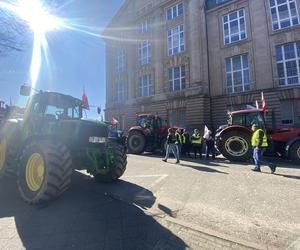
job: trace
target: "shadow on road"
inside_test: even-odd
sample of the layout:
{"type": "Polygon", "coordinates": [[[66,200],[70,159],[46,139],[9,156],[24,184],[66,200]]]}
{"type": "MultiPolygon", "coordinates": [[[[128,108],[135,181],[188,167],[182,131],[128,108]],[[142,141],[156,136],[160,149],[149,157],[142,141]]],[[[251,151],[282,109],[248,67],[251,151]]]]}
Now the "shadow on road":
{"type": "Polygon", "coordinates": [[[186,164],[181,164],[183,163],[179,164],[182,166],[187,167],[200,171],[206,172],[213,173],[228,174],[229,173],[221,171],[211,168],[202,166],[198,166],[186,164]]]}
{"type": "MultiPolygon", "coordinates": [[[[135,206],[118,200],[94,190],[95,184],[93,180],[80,174],[74,175],[71,188],[58,199],[45,206],[30,206],[24,203],[19,196],[15,181],[0,181],[0,198],[1,202],[0,211],[0,249],[116,249],[185,249],[186,245],[181,239],[174,235],[167,229],[162,226],[150,216],[146,215],[142,210],[135,206]]],[[[135,188],[138,190],[146,190],[141,187],[134,187],[122,181],[115,184],[119,188],[124,188],[126,193],[126,188],[135,188]]],[[[150,191],[144,191],[141,193],[150,195],[150,191]]]]}
{"type": "Polygon", "coordinates": [[[284,174],[280,174],[274,173],[274,175],[279,176],[281,176],[287,178],[300,180],[300,176],[288,175],[284,174]]]}

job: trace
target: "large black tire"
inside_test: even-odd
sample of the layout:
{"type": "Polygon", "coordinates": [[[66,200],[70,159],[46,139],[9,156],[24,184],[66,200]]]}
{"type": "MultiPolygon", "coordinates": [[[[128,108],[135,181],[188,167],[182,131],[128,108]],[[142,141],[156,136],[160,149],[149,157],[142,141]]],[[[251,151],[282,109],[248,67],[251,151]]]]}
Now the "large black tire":
{"type": "Polygon", "coordinates": [[[8,142],[5,136],[0,136],[0,179],[3,179],[7,177],[14,177],[17,175],[16,170],[16,168],[13,168],[11,164],[10,160],[12,160],[12,156],[9,151],[8,146],[8,142]]]}
{"type": "Polygon", "coordinates": [[[122,176],[126,169],[127,163],[127,159],[126,150],[124,150],[124,146],[116,142],[110,142],[108,146],[112,148],[114,156],[114,160],[115,164],[114,166],[109,168],[107,171],[103,171],[103,173],[98,173],[94,175],[95,180],[98,182],[110,182],[114,181],[118,179],[122,176]]]}
{"type": "Polygon", "coordinates": [[[143,153],[145,149],[146,141],[145,137],[141,132],[137,131],[132,131],[128,136],[127,140],[127,144],[128,152],[134,154],[139,154],[143,153]]]}
{"type": "Polygon", "coordinates": [[[220,143],[219,148],[218,148],[220,152],[226,158],[231,161],[246,161],[250,159],[252,154],[252,151],[250,139],[250,135],[246,133],[239,131],[232,131],[225,133],[222,137],[220,143]]]}
{"type": "Polygon", "coordinates": [[[298,141],[293,144],[292,145],[290,149],[290,154],[289,152],[290,159],[296,163],[300,163],[300,141],[298,141]]]}
{"type": "Polygon", "coordinates": [[[18,187],[22,198],[30,204],[36,204],[52,200],[56,198],[68,189],[71,182],[72,168],[72,162],[70,153],[66,146],[60,143],[56,143],[47,141],[36,141],[38,142],[33,142],[27,145],[24,150],[21,157],[18,175],[18,187]],[[33,168],[35,157],[42,159],[43,164],[43,173],[39,176],[42,180],[36,189],[32,188],[33,185],[31,180],[33,179],[34,172],[39,172],[38,166],[34,167],[33,168]]]}

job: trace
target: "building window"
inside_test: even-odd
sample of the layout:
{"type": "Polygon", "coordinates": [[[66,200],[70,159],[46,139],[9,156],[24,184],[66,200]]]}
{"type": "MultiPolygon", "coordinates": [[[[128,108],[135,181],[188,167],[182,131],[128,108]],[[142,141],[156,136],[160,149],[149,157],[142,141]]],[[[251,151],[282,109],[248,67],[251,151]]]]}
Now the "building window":
{"type": "Polygon", "coordinates": [[[183,25],[180,25],[176,27],[169,30],[168,33],[168,54],[169,56],[183,52],[185,48],[184,39],[184,30],[183,25]]]}
{"type": "Polygon", "coordinates": [[[276,30],[285,28],[299,24],[298,17],[296,2],[295,0],[269,0],[270,2],[270,8],[272,20],[272,26],[273,30],[276,30]]]}
{"type": "Polygon", "coordinates": [[[177,126],[180,127],[185,127],[185,115],[186,117],[185,112],[186,114],[185,109],[181,109],[168,110],[168,125],[171,127],[177,126]]]}
{"type": "Polygon", "coordinates": [[[281,124],[293,124],[294,122],[294,110],[293,101],[289,100],[290,101],[282,101],[280,106],[281,110],[281,124]]]}
{"type": "Polygon", "coordinates": [[[122,51],[118,53],[117,56],[117,72],[120,73],[125,72],[125,53],[126,52],[122,51]]]}
{"type": "Polygon", "coordinates": [[[121,103],[125,101],[126,99],[126,97],[127,91],[125,82],[117,82],[116,85],[116,90],[115,95],[116,93],[115,99],[117,103],[121,103]]]}
{"type": "Polygon", "coordinates": [[[141,77],[139,77],[139,96],[143,97],[146,96],[151,96],[153,94],[153,90],[151,78],[151,75],[145,75],[141,77]]]}
{"type": "Polygon", "coordinates": [[[185,70],[185,66],[179,66],[181,67],[177,67],[171,68],[169,70],[169,90],[172,91],[176,91],[180,90],[185,89],[185,81],[186,77],[185,70]]]}
{"type": "Polygon", "coordinates": [[[180,3],[167,9],[166,14],[166,18],[167,20],[171,20],[179,16],[182,16],[183,14],[183,3],[180,3]]]}
{"type": "Polygon", "coordinates": [[[140,22],[139,29],[139,33],[144,33],[148,32],[149,28],[148,20],[144,20],[141,24],[140,22]]]}
{"type": "Polygon", "coordinates": [[[295,42],[297,43],[291,43],[276,47],[276,56],[277,66],[279,81],[279,85],[282,86],[288,85],[299,84],[300,83],[299,79],[300,75],[300,42],[295,42]]]}
{"type": "Polygon", "coordinates": [[[139,44],[139,64],[142,65],[148,64],[151,63],[151,45],[149,41],[144,41],[139,44]]]}
{"type": "Polygon", "coordinates": [[[226,59],[226,75],[227,89],[228,93],[236,93],[240,92],[249,91],[250,89],[250,77],[249,70],[248,53],[243,55],[236,56],[229,58],[226,59]]]}
{"type": "Polygon", "coordinates": [[[229,14],[225,16],[223,16],[224,39],[224,43],[225,45],[245,39],[246,39],[246,33],[245,16],[245,12],[243,9],[229,14]]]}

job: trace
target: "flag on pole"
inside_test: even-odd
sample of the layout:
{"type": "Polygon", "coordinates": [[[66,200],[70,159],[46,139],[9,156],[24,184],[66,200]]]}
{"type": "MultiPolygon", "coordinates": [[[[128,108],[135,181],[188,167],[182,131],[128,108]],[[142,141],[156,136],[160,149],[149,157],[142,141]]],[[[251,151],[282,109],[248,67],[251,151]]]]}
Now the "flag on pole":
{"type": "Polygon", "coordinates": [[[116,125],[120,122],[118,120],[113,117],[111,122],[113,126],[114,125],[116,125]]]}
{"type": "Polygon", "coordinates": [[[88,110],[90,110],[90,109],[87,96],[85,92],[85,89],[83,89],[82,99],[83,105],[84,108],[88,110]]]}
{"type": "Polygon", "coordinates": [[[262,107],[263,113],[266,109],[266,104],[263,92],[261,92],[261,97],[262,107]]]}
{"type": "Polygon", "coordinates": [[[204,133],[203,138],[207,139],[209,135],[209,130],[207,126],[205,125],[204,129],[204,133]]]}

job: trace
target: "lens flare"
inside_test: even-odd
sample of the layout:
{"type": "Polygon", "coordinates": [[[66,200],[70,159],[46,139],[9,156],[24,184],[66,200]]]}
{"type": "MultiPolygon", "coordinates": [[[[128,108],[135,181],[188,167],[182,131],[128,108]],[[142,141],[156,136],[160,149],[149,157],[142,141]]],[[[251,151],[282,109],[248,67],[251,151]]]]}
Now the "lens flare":
{"type": "MultiPolygon", "coordinates": [[[[101,27],[97,27],[99,28],[85,26],[72,21],[72,20],[61,18],[54,15],[55,9],[49,9],[46,5],[42,4],[42,0],[17,0],[14,2],[0,1],[0,9],[2,9],[13,13],[28,24],[33,33],[33,45],[31,62],[30,69],[30,77],[31,85],[34,89],[38,81],[44,57],[48,67],[49,65],[49,59],[50,55],[48,50],[47,33],[57,31],[63,29],[81,33],[90,36],[113,40],[120,40],[116,37],[100,36],[101,27]]],[[[119,32],[123,31],[121,28],[119,32]]],[[[129,39],[128,42],[132,42],[129,39]]]]}

